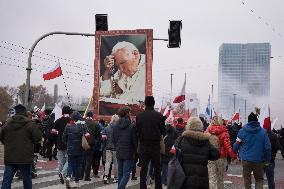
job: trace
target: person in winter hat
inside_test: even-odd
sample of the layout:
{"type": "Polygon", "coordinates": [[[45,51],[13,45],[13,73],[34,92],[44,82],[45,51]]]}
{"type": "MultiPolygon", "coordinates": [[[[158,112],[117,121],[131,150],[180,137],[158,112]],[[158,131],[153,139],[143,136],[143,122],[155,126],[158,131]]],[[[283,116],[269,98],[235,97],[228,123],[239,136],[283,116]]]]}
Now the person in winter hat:
{"type": "Polygon", "coordinates": [[[265,167],[265,171],[268,183],[268,185],[269,189],[275,189],[274,173],[275,163],[275,158],[278,150],[280,150],[280,143],[277,134],[273,133],[271,130],[271,123],[270,119],[265,119],[264,122],[263,127],[266,131],[268,135],[271,145],[271,150],[272,148],[271,155],[271,159],[268,166],[265,167]]]}
{"type": "Polygon", "coordinates": [[[179,117],[177,120],[177,123],[175,127],[176,135],[177,133],[178,137],[182,135],[182,134],[185,130],[185,125],[186,125],[183,120],[183,119],[179,117]]]}
{"type": "Polygon", "coordinates": [[[218,150],[219,148],[220,155],[220,159],[219,159],[215,161],[209,161],[208,165],[209,173],[209,177],[210,189],[220,189],[224,188],[224,174],[226,166],[227,158],[227,154],[228,156],[229,154],[232,159],[236,159],[237,157],[231,146],[229,133],[228,132],[227,128],[223,124],[223,122],[221,118],[217,116],[214,116],[211,125],[207,128],[206,132],[207,132],[214,136],[211,136],[210,141],[218,150]]]}
{"type": "Polygon", "coordinates": [[[112,116],[110,123],[103,132],[102,134],[106,136],[106,156],[106,160],[104,172],[104,177],[103,177],[105,185],[106,184],[108,184],[111,177],[111,165],[113,162],[114,170],[114,183],[115,181],[116,183],[118,174],[117,173],[117,165],[116,150],[113,141],[113,131],[119,119],[119,116],[115,114],[115,115],[112,116]]]}
{"type": "Polygon", "coordinates": [[[268,165],[271,159],[271,144],[269,140],[268,136],[266,132],[260,125],[258,121],[257,115],[251,112],[248,118],[248,123],[239,131],[236,142],[235,142],[233,147],[235,152],[239,152],[239,156],[242,161],[243,171],[243,176],[245,187],[245,189],[251,189],[251,183],[252,185],[251,177],[251,173],[253,172],[255,180],[255,189],[263,189],[264,171],[264,167],[266,163],[268,165]]]}
{"type": "Polygon", "coordinates": [[[60,180],[61,183],[64,184],[64,178],[66,177],[67,173],[68,162],[67,147],[65,143],[63,141],[63,134],[66,126],[71,120],[70,116],[72,112],[72,109],[68,106],[64,106],[62,109],[62,117],[56,120],[52,129],[51,132],[53,134],[56,139],[57,146],[58,152],[57,151],[58,165],[58,172],[60,180]]]}
{"type": "MultiPolygon", "coordinates": [[[[203,133],[203,125],[201,121],[198,117],[191,117],[188,121],[186,126],[186,130],[183,132],[181,137],[177,139],[175,147],[181,150],[181,158],[182,160],[181,165],[184,171],[186,177],[182,187],[184,189],[208,189],[209,187],[208,169],[207,166],[208,160],[217,160],[220,155],[219,151],[209,142],[210,134],[208,133],[203,133]]],[[[167,188],[175,188],[170,182],[167,188]]]]}
{"type": "Polygon", "coordinates": [[[100,137],[100,129],[99,125],[97,121],[93,120],[93,112],[89,111],[91,112],[87,112],[85,120],[86,126],[90,135],[90,137],[88,141],[88,143],[90,147],[90,149],[86,151],[85,158],[86,159],[84,169],[84,180],[87,181],[91,181],[91,177],[90,176],[92,165],[94,161],[95,149],[96,142],[100,137]]]}
{"type": "Polygon", "coordinates": [[[17,170],[20,170],[23,180],[23,184],[25,189],[32,189],[32,180],[31,173],[33,161],[34,145],[40,143],[42,139],[42,134],[40,130],[32,120],[27,117],[27,111],[25,107],[21,104],[14,107],[16,114],[6,121],[8,122],[1,128],[0,133],[0,140],[4,145],[4,161],[5,167],[1,189],[7,189],[11,188],[11,183],[15,174],[17,170]]]}
{"type": "Polygon", "coordinates": [[[71,120],[67,125],[64,132],[63,136],[63,140],[66,144],[67,146],[68,162],[68,166],[71,166],[72,169],[67,168],[66,188],[70,188],[71,173],[74,178],[75,183],[75,187],[79,187],[79,181],[81,177],[83,158],[84,152],[85,152],[82,146],[82,138],[83,134],[86,138],[89,138],[90,134],[89,134],[86,126],[82,116],[79,112],[75,111],[71,114],[71,120]]]}
{"type": "Polygon", "coordinates": [[[167,185],[167,178],[168,164],[171,159],[172,159],[173,155],[171,152],[170,153],[172,147],[175,143],[176,137],[177,139],[177,135],[175,131],[175,130],[172,125],[168,124],[166,124],[165,127],[165,131],[166,133],[164,138],[165,150],[165,154],[162,154],[162,184],[167,185]]]}
{"type": "Polygon", "coordinates": [[[120,108],[118,112],[119,118],[116,124],[113,129],[113,143],[117,153],[116,154],[117,158],[118,170],[118,189],[125,189],[129,179],[130,173],[133,167],[134,151],[136,148],[137,144],[136,140],[135,131],[130,118],[130,113],[131,109],[129,107],[125,106],[121,108],[120,108]]]}

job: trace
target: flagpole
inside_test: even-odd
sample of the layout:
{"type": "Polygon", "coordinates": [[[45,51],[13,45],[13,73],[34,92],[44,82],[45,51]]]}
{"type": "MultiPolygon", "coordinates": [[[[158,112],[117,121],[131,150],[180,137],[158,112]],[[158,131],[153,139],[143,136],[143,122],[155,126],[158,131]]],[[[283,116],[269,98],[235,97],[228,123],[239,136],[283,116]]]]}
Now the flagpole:
{"type": "Polygon", "coordinates": [[[211,89],[212,95],[211,93],[212,98],[210,99],[212,99],[211,108],[211,121],[212,119],[212,114],[213,100],[213,84],[211,85],[211,89]]]}
{"type": "Polygon", "coordinates": [[[85,118],[88,110],[89,110],[89,107],[92,101],[93,97],[92,95],[89,100],[89,102],[84,113],[83,117],[85,118]]]}
{"type": "Polygon", "coordinates": [[[247,120],[247,116],[246,113],[247,115],[246,111],[247,101],[245,98],[245,123],[244,123],[245,125],[247,120]]]}
{"type": "Polygon", "coordinates": [[[269,119],[271,123],[270,109],[269,103],[268,105],[268,109],[269,119]]]}
{"type": "MultiPolygon", "coordinates": [[[[184,108],[183,112],[185,113],[186,109],[186,100],[184,104],[184,108]]],[[[185,92],[186,90],[186,78],[187,80],[186,75],[186,71],[185,74],[185,92]]],[[[184,93],[185,96],[185,100],[186,98],[186,91],[185,94],[184,93]]],[[[189,101],[189,100],[188,99],[188,101],[189,101]]],[[[189,108],[189,107],[188,106],[188,108],[189,108]]]]}

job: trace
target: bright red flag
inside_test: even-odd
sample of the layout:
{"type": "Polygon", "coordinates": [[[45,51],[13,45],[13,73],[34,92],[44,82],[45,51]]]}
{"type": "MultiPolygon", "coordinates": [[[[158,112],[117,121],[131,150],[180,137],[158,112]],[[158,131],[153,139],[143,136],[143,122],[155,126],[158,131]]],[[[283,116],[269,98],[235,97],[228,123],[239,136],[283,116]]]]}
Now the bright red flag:
{"type": "Polygon", "coordinates": [[[233,124],[234,121],[239,121],[240,119],[240,113],[239,112],[235,112],[235,113],[232,118],[231,120],[233,124]]]}
{"type": "Polygon", "coordinates": [[[53,79],[62,75],[62,71],[59,63],[58,63],[55,68],[54,68],[47,73],[45,74],[43,74],[43,79],[45,80],[49,80],[53,79]]]}

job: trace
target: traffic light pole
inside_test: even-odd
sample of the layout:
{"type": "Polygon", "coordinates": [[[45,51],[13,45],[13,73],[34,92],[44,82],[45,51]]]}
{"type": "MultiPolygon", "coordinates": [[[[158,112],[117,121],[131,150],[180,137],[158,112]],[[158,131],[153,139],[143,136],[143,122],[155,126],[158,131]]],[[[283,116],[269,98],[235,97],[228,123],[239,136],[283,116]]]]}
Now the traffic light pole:
{"type": "Polygon", "coordinates": [[[49,36],[54,35],[65,35],[78,36],[93,37],[96,35],[94,34],[86,33],[68,32],[63,32],[57,31],[59,32],[51,32],[43,35],[34,42],[29,52],[28,63],[28,67],[26,68],[27,72],[26,84],[25,93],[24,105],[30,110],[31,108],[31,104],[29,99],[30,89],[30,77],[32,68],[31,67],[31,60],[33,53],[34,50],[37,44],[43,39],[49,36]]]}
{"type": "MultiPolygon", "coordinates": [[[[59,31],[55,32],[51,32],[43,35],[34,42],[29,52],[28,63],[28,67],[26,68],[27,72],[26,84],[25,93],[24,104],[29,110],[31,109],[31,105],[29,97],[30,95],[30,77],[32,69],[31,66],[31,61],[34,50],[37,44],[43,39],[49,36],[54,35],[65,35],[78,36],[93,37],[96,35],[94,34],[86,33],[68,32],[62,32],[59,31]]],[[[169,39],[165,39],[155,38],[153,40],[169,41],[167,40],[169,39]]]]}

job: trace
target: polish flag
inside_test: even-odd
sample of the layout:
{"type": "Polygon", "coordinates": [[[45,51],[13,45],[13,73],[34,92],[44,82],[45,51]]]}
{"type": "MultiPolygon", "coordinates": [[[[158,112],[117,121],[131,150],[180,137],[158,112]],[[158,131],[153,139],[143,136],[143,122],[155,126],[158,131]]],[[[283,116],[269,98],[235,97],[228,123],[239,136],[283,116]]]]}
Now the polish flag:
{"type": "Polygon", "coordinates": [[[165,124],[168,124],[173,125],[174,121],[173,111],[171,110],[169,115],[165,121],[165,124]]]}
{"type": "Polygon", "coordinates": [[[240,117],[240,113],[239,112],[235,112],[235,113],[232,118],[231,121],[232,123],[236,121],[238,121],[239,123],[240,117]]]}
{"type": "Polygon", "coordinates": [[[41,117],[44,118],[45,116],[45,108],[46,110],[45,106],[45,102],[43,106],[41,109],[41,117]]]}
{"type": "Polygon", "coordinates": [[[169,106],[168,105],[164,111],[163,116],[167,117],[167,119],[170,115],[172,111],[171,107],[169,106]]]}
{"type": "Polygon", "coordinates": [[[181,91],[179,95],[180,96],[175,97],[174,101],[172,102],[175,103],[179,103],[185,100],[185,90],[186,80],[184,80],[183,86],[181,91]]]}
{"type": "Polygon", "coordinates": [[[264,123],[268,121],[269,119],[270,121],[270,109],[269,105],[265,105],[260,111],[260,115],[258,119],[258,123],[259,122],[261,127],[263,127],[264,123]]]}
{"type": "Polygon", "coordinates": [[[49,80],[53,79],[62,75],[62,72],[59,61],[56,66],[57,67],[55,67],[48,72],[49,73],[43,74],[43,79],[45,80],[49,80]]]}

